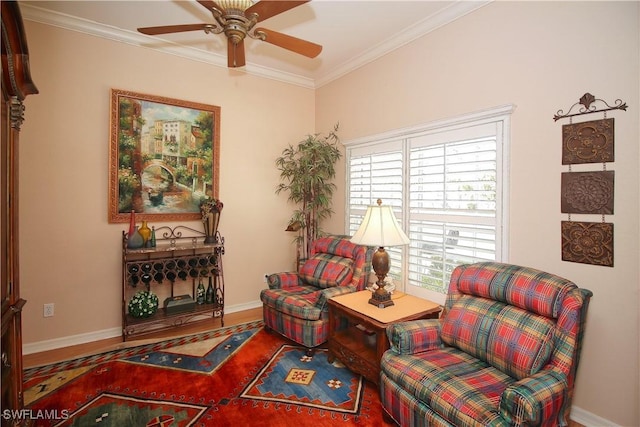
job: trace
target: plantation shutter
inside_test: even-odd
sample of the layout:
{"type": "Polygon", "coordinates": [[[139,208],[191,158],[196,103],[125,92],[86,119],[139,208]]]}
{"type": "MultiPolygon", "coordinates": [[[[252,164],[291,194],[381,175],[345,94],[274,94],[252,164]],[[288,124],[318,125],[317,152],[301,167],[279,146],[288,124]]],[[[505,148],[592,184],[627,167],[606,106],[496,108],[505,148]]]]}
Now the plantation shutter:
{"type": "Polygon", "coordinates": [[[356,141],[347,141],[347,232],[352,235],[357,229],[364,216],[367,206],[373,204],[380,198],[384,204],[392,206],[398,220],[411,242],[408,246],[387,249],[392,259],[390,276],[396,281],[396,287],[409,293],[443,303],[452,270],[459,264],[491,260],[506,262],[507,246],[508,203],[505,198],[508,194],[508,137],[512,105],[409,128],[398,130],[356,141]]]}
{"type": "Polygon", "coordinates": [[[446,293],[451,273],[457,265],[496,259],[497,198],[497,159],[498,129],[495,123],[491,123],[411,138],[409,142],[409,232],[411,239],[408,261],[408,285],[439,293],[446,293]]]}
{"type": "MultiPolygon", "coordinates": [[[[348,179],[349,206],[348,211],[348,235],[354,235],[364,217],[368,206],[376,203],[377,199],[381,199],[384,205],[391,205],[400,222],[403,202],[403,153],[401,141],[393,141],[350,150],[348,168],[349,172],[348,179]]],[[[386,248],[391,258],[391,268],[388,276],[397,280],[401,280],[402,262],[402,248],[386,248]]]]}

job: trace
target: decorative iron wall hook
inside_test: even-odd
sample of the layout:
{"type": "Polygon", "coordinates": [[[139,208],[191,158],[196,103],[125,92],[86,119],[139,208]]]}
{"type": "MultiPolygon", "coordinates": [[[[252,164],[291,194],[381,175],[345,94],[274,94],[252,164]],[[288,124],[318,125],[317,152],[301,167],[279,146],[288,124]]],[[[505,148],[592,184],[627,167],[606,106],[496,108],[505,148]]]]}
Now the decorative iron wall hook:
{"type": "Polygon", "coordinates": [[[626,111],[628,105],[620,99],[616,99],[614,107],[608,104],[608,103],[600,99],[596,99],[593,95],[587,92],[580,98],[579,102],[573,104],[567,113],[559,109],[553,118],[556,121],[563,118],[567,118],[580,115],[619,109],[620,110],[626,111]],[[576,113],[571,113],[577,105],[583,105],[576,113]],[[603,107],[599,108],[594,104],[603,103],[603,107]]]}

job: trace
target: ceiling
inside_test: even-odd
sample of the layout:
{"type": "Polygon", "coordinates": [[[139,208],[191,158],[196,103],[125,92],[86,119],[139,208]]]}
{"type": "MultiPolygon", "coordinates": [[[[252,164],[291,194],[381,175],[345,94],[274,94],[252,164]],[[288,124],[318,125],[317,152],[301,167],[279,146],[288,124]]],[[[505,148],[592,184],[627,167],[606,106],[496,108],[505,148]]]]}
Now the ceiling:
{"type": "MultiPolygon", "coordinates": [[[[401,46],[486,4],[491,0],[470,1],[466,0],[438,1],[420,0],[407,1],[385,0],[314,0],[259,23],[263,27],[317,43],[324,47],[318,58],[311,59],[266,43],[247,38],[245,42],[247,66],[229,71],[235,73],[244,72],[309,87],[319,87],[401,46]]],[[[136,31],[138,27],[215,22],[210,13],[196,1],[170,0],[110,1],[35,1],[19,0],[23,19],[44,23],[203,61],[227,68],[226,40],[223,35],[206,34],[202,31],[152,36],[143,35],[136,31]]]]}

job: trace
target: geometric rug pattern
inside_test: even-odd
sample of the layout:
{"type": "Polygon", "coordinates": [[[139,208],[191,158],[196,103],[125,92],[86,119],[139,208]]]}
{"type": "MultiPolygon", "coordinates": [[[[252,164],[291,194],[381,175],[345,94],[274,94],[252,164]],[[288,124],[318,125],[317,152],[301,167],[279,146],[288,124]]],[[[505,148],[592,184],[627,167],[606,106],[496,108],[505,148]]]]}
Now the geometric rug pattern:
{"type": "Polygon", "coordinates": [[[214,331],[182,337],[145,345],[112,351],[28,369],[24,371],[24,402],[27,407],[34,401],[54,391],[77,377],[98,366],[105,365],[101,370],[93,371],[94,375],[103,373],[103,369],[108,369],[106,363],[112,361],[128,361],[160,365],[167,364],[174,368],[177,364],[166,361],[184,358],[183,368],[197,370],[207,370],[211,372],[224,361],[217,344],[222,340],[228,341],[237,334],[238,338],[233,339],[234,348],[229,348],[224,351],[224,356],[229,356],[241,346],[243,340],[260,330],[262,324],[261,320],[231,327],[218,329],[214,331]],[[193,354],[194,349],[209,348],[203,352],[216,354],[204,354],[199,357],[193,354]],[[170,354],[176,355],[175,359],[170,359],[170,354]],[[185,352],[181,357],[180,353],[181,348],[185,352]]]}
{"type": "Polygon", "coordinates": [[[24,396],[27,413],[39,417],[29,425],[38,426],[120,427],[237,426],[277,427],[294,426],[385,426],[376,386],[350,371],[337,361],[328,363],[326,349],[318,348],[311,358],[305,355],[306,349],[287,340],[275,333],[265,331],[261,320],[195,335],[110,352],[25,370],[24,396]]]}
{"type": "Polygon", "coordinates": [[[362,377],[354,374],[341,364],[334,363],[335,369],[328,369],[327,349],[318,349],[312,357],[305,356],[305,348],[288,345],[283,345],[266,364],[263,368],[241,393],[240,397],[295,404],[347,413],[357,413],[361,402],[363,382],[362,377]]]}
{"type": "Polygon", "coordinates": [[[244,343],[256,333],[259,329],[253,329],[225,336],[212,338],[194,343],[176,346],[166,349],[143,354],[124,359],[129,362],[161,367],[211,374],[229,357],[241,348],[244,343]]]}
{"type": "Polygon", "coordinates": [[[75,412],[68,418],[55,425],[58,426],[90,426],[94,425],[103,427],[110,426],[148,426],[167,427],[177,425],[190,425],[207,410],[207,406],[175,402],[169,402],[135,398],[107,393],[102,393],[75,412]]]}

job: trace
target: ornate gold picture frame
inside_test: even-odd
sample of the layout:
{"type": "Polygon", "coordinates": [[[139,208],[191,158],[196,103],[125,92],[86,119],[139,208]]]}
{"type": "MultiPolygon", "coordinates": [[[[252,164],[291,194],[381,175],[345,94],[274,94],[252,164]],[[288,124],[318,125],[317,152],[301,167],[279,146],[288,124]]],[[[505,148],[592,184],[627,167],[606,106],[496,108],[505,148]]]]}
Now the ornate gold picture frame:
{"type": "Polygon", "coordinates": [[[128,222],[131,210],[135,211],[137,220],[160,221],[180,221],[201,219],[199,201],[206,196],[218,198],[219,186],[220,142],[220,107],[158,96],[149,95],[115,89],[111,89],[108,219],[110,223],[128,222]]]}

